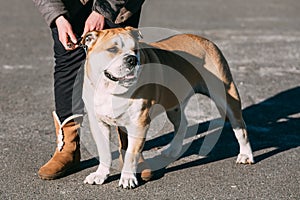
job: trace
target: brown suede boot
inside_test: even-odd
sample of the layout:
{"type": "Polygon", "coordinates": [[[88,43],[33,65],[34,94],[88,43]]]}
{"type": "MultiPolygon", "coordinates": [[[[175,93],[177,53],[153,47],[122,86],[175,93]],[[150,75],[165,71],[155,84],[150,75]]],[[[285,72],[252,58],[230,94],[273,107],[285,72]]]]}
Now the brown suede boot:
{"type": "Polygon", "coordinates": [[[57,147],[55,152],[52,158],[43,166],[42,166],[38,172],[38,174],[41,179],[50,180],[56,179],[66,175],[79,168],[80,164],[80,142],[78,133],[82,119],[82,115],[74,115],[68,118],[61,124],[60,121],[55,111],[54,113],[53,111],[54,125],[55,123],[57,142],[57,147]]]}

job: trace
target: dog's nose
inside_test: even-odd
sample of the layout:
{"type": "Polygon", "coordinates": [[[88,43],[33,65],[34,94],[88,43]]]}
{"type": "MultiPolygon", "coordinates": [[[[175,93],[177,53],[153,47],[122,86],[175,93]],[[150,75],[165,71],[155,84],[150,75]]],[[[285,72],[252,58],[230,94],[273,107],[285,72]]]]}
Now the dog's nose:
{"type": "Polygon", "coordinates": [[[125,61],[128,65],[129,64],[130,67],[132,67],[136,66],[138,61],[136,56],[132,55],[127,55],[129,56],[125,57],[125,61]]]}

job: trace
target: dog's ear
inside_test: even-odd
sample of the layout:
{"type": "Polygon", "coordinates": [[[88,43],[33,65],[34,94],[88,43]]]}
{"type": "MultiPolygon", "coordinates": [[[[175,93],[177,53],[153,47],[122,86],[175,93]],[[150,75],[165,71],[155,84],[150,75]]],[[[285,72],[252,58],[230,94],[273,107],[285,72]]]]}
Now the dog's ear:
{"type": "Polygon", "coordinates": [[[99,32],[95,31],[91,31],[93,32],[89,32],[84,35],[81,42],[83,46],[85,46],[89,49],[93,46],[99,35],[99,32]]]}
{"type": "Polygon", "coordinates": [[[130,32],[130,34],[137,40],[143,39],[143,37],[139,29],[128,26],[126,28],[125,26],[125,30],[131,31],[130,32]]]}

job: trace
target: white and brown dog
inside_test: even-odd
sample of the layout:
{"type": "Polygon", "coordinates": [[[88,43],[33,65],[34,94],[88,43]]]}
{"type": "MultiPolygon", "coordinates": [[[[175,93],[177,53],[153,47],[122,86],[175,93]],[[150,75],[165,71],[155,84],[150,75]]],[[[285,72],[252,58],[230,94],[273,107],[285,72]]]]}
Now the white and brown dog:
{"type": "Polygon", "coordinates": [[[86,58],[83,92],[83,97],[88,114],[91,131],[97,146],[100,159],[100,164],[97,171],[87,176],[84,182],[91,184],[102,184],[109,176],[112,160],[110,149],[110,139],[111,126],[125,127],[128,134],[120,137],[120,144],[126,143],[126,153],[123,159],[124,163],[119,184],[122,188],[133,188],[137,186],[138,182],[136,177],[137,167],[145,141],[147,131],[151,120],[150,115],[151,105],[160,104],[165,108],[169,120],[173,123],[176,134],[171,142],[162,152],[163,156],[174,157],[180,155],[187,125],[187,121],[183,113],[184,107],[191,96],[196,93],[200,93],[210,97],[215,103],[222,117],[229,119],[240,147],[240,151],[236,163],[254,163],[252,151],[249,143],[245,124],[242,115],[240,98],[225,58],[215,44],[204,38],[195,35],[187,34],[176,35],[164,40],[155,43],[147,44],[139,41],[139,31],[130,27],[89,32],[83,39],[83,44],[87,46],[87,60],[86,58]],[[177,72],[187,81],[182,83],[175,78],[177,72]]]}

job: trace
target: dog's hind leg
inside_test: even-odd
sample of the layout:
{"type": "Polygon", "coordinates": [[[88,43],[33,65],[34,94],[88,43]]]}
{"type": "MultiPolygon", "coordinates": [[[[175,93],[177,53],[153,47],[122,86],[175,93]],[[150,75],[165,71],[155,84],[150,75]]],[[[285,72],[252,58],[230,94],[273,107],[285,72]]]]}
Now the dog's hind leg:
{"type": "Polygon", "coordinates": [[[234,132],[239,144],[240,150],[240,152],[236,161],[238,163],[245,164],[249,164],[254,163],[253,155],[248,136],[248,133],[246,129],[246,125],[243,118],[240,98],[238,92],[234,83],[231,83],[230,87],[227,94],[227,115],[229,119],[234,132]]]}
{"type": "Polygon", "coordinates": [[[216,104],[221,114],[222,115],[226,115],[230,122],[232,127],[235,134],[235,136],[238,141],[240,149],[240,152],[237,159],[236,163],[249,164],[254,163],[254,161],[252,151],[248,137],[248,132],[247,132],[245,123],[243,119],[240,98],[237,90],[235,85],[232,81],[231,84],[227,87],[226,92],[226,97],[224,100],[224,94],[222,98],[222,95],[218,96],[218,93],[212,95],[212,98],[216,104]]]}
{"type": "Polygon", "coordinates": [[[120,127],[117,127],[117,130],[119,142],[119,159],[121,167],[122,168],[123,166],[125,154],[128,146],[128,136],[124,129],[120,127]]]}
{"type": "Polygon", "coordinates": [[[110,149],[110,128],[108,125],[98,121],[97,120],[96,116],[93,115],[93,111],[89,112],[88,112],[90,128],[95,142],[97,147],[100,163],[96,172],[92,173],[85,178],[84,183],[91,184],[103,184],[106,179],[107,179],[110,172],[111,162],[112,164],[112,159],[110,149]]]}
{"type": "Polygon", "coordinates": [[[180,110],[180,107],[174,109],[166,112],[169,119],[173,125],[174,127],[174,137],[170,144],[163,148],[162,155],[166,157],[170,157],[175,158],[180,155],[182,148],[183,141],[185,137],[187,129],[188,123],[186,117],[184,113],[184,106],[182,106],[180,110]]]}

